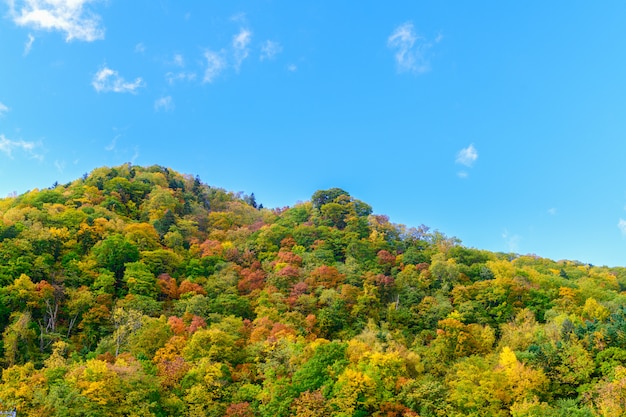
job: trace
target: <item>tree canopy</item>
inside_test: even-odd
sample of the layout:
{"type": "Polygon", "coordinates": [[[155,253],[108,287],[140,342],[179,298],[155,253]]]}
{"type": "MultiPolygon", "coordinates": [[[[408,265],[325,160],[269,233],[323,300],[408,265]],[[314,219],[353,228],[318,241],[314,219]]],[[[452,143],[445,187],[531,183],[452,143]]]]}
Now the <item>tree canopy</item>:
{"type": "Polygon", "coordinates": [[[71,183],[0,200],[0,410],[17,408],[19,416],[321,416],[626,416],[626,269],[591,266],[574,261],[555,261],[535,256],[491,252],[463,246],[460,241],[423,226],[412,228],[397,224],[340,188],[315,191],[310,201],[280,209],[263,208],[254,194],[244,195],[204,184],[200,179],[159,166],[125,166],[99,168],[71,183]]]}

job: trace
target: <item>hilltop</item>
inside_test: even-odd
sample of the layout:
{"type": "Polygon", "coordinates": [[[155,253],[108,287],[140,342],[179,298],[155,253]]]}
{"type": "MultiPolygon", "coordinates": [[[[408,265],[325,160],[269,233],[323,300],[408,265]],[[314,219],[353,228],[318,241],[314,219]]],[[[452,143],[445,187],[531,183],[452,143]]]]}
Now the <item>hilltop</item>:
{"type": "Polygon", "coordinates": [[[72,182],[0,200],[0,314],[2,379],[0,383],[0,410],[16,407],[20,416],[390,416],[610,416],[626,414],[626,270],[474,249],[427,226],[411,227],[397,224],[338,187],[314,192],[309,201],[280,209],[263,208],[254,197],[204,184],[200,179],[159,166],[144,167],[129,165],[98,168],[72,182]]]}

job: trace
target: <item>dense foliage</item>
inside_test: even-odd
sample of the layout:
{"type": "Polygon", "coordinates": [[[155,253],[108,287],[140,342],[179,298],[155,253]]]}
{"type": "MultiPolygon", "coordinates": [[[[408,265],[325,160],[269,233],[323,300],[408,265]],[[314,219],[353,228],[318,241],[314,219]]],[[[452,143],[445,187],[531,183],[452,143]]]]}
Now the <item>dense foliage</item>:
{"type": "Polygon", "coordinates": [[[307,202],[288,208],[270,210],[257,206],[255,198],[214,188],[164,167],[125,166],[98,169],[71,183],[0,200],[0,314],[2,377],[0,384],[0,409],[17,409],[20,416],[332,416],[626,416],[626,269],[597,267],[574,262],[495,253],[468,248],[438,232],[394,224],[342,189],[319,190],[307,202]]]}

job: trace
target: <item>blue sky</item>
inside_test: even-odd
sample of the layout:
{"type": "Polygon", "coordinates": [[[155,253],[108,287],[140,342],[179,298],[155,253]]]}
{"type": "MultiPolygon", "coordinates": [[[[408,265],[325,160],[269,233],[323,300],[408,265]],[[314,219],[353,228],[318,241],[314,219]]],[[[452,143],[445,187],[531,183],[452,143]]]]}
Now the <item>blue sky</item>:
{"type": "Polygon", "coordinates": [[[70,181],[99,166],[127,163],[165,165],[231,191],[253,192],[266,207],[284,206],[307,200],[316,189],[340,187],[372,205],[376,213],[389,215],[392,221],[412,226],[425,225],[461,239],[466,246],[614,266],[626,264],[626,103],[626,2],[608,1],[594,6],[582,1],[518,2],[401,1],[397,2],[298,1],[38,0],[0,0],[0,196],[70,181]]]}

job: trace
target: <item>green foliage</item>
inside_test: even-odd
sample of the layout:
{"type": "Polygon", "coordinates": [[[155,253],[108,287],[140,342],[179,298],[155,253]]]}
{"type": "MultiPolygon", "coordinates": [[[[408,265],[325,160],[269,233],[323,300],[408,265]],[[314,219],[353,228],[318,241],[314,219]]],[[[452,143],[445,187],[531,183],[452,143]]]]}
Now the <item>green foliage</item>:
{"type": "Polygon", "coordinates": [[[339,188],[316,191],[310,201],[276,210],[263,209],[252,195],[228,192],[162,166],[143,167],[128,165],[100,168],[70,183],[0,201],[0,367],[0,408],[15,408],[23,416],[318,416],[610,416],[625,415],[626,357],[626,268],[594,267],[576,262],[496,253],[465,247],[457,240],[423,226],[415,229],[392,223],[387,216],[372,213],[372,207],[339,188]]]}
{"type": "Polygon", "coordinates": [[[123,276],[126,264],[139,260],[139,252],[136,246],[130,242],[121,235],[116,234],[108,237],[94,246],[92,250],[94,256],[99,266],[113,272],[117,280],[120,280],[123,276]]]}

